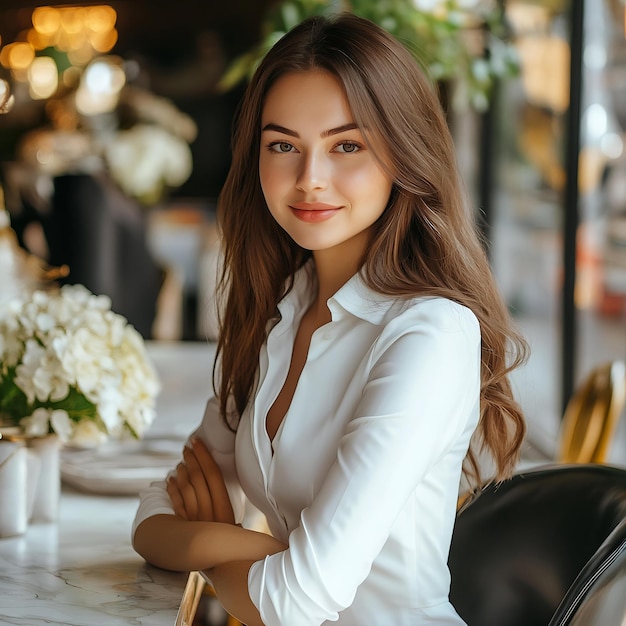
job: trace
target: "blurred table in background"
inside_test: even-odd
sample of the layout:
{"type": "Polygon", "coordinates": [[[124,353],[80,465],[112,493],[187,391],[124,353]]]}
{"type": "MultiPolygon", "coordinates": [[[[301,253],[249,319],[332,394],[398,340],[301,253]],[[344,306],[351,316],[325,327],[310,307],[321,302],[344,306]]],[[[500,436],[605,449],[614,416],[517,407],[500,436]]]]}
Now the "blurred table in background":
{"type": "Polygon", "coordinates": [[[185,438],[202,419],[206,401],[213,393],[212,381],[213,365],[215,356],[216,344],[203,341],[175,342],[166,342],[148,341],[146,344],[148,352],[161,378],[162,390],[156,404],[157,416],[148,433],[152,436],[174,435],[185,438]]]}

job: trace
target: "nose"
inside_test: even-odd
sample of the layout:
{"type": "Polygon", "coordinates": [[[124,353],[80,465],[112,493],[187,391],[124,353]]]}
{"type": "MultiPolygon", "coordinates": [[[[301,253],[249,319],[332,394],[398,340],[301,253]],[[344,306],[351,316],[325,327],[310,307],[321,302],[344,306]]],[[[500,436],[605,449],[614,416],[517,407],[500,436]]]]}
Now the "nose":
{"type": "Polygon", "coordinates": [[[296,184],[296,188],[302,191],[306,192],[322,190],[327,187],[329,174],[328,169],[328,164],[324,161],[324,156],[313,152],[303,155],[301,162],[301,167],[298,173],[296,184]]]}

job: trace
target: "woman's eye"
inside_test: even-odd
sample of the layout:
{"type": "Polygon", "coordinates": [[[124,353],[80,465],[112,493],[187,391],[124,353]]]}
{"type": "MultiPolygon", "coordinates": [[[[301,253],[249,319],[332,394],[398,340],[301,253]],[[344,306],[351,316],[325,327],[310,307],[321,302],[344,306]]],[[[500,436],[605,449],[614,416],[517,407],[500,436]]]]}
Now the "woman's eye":
{"type": "Polygon", "coordinates": [[[286,142],[274,142],[269,145],[269,150],[280,153],[288,153],[294,150],[294,147],[290,143],[286,142]]]}
{"type": "Polygon", "coordinates": [[[339,152],[348,153],[353,153],[357,152],[362,149],[359,144],[350,141],[346,141],[341,143],[336,146],[335,150],[339,152]]]}

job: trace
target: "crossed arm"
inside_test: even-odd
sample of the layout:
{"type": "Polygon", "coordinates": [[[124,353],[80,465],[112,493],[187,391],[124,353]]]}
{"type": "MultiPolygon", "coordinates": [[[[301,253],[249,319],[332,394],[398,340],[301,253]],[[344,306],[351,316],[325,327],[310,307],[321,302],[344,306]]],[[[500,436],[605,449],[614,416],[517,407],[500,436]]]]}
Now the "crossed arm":
{"type": "Polygon", "coordinates": [[[161,568],[180,571],[205,570],[213,582],[217,595],[227,611],[249,626],[262,625],[259,613],[249,597],[247,578],[250,565],[268,555],[285,550],[287,546],[267,534],[242,528],[236,524],[231,503],[220,469],[203,443],[198,439],[193,439],[183,452],[183,461],[178,465],[176,473],[167,480],[167,491],[176,515],[161,514],[153,516],[143,521],[136,530],[133,542],[135,550],[149,562],[161,568]]]}

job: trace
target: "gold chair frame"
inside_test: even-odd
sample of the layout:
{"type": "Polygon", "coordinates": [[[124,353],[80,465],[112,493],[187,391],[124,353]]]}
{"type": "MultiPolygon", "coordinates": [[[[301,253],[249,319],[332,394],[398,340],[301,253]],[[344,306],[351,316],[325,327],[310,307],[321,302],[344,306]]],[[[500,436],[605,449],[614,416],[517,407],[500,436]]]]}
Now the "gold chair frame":
{"type": "Polygon", "coordinates": [[[623,361],[613,361],[595,368],[572,397],[566,408],[561,426],[560,443],[557,460],[562,463],[606,463],[610,449],[610,446],[626,400],[626,367],[623,361]]]}
{"type": "MultiPolygon", "coordinates": [[[[200,600],[204,593],[215,596],[214,588],[208,582],[201,572],[195,571],[190,571],[188,577],[175,623],[175,626],[192,626],[195,618],[200,600]]],[[[232,616],[228,614],[227,626],[244,626],[241,622],[232,616]]]]}

